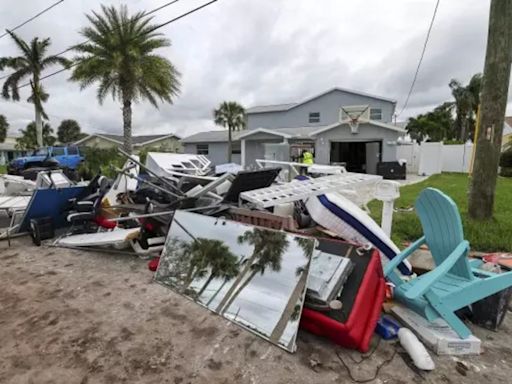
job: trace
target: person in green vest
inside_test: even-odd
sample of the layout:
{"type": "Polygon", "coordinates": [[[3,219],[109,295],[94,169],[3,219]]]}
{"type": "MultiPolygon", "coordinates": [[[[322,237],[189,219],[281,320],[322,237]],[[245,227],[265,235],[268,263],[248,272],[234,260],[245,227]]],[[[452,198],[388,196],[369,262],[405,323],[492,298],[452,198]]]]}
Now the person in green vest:
{"type": "MultiPolygon", "coordinates": [[[[311,165],[314,164],[313,158],[313,154],[307,150],[304,150],[302,153],[302,163],[305,164],[311,165]]],[[[301,175],[303,175],[307,174],[307,168],[303,167],[301,167],[301,175]]]]}
{"type": "Polygon", "coordinates": [[[314,164],[313,158],[313,154],[307,150],[304,150],[302,154],[302,163],[307,164],[314,164]]]}

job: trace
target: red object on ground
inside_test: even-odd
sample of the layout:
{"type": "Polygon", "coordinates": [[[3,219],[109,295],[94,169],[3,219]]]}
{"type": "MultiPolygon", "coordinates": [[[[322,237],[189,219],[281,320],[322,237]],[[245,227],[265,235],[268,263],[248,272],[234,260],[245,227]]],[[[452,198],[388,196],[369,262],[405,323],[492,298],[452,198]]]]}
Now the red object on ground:
{"type": "Polygon", "coordinates": [[[159,264],[160,258],[161,257],[155,257],[149,261],[148,264],[148,269],[151,271],[155,272],[157,269],[159,264]]]}
{"type": "Polygon", "coordinates": [[[371,338],[380,315],[385,296],[385,282],[379,252],[374,250],[358,289],[352,308],[346,322],[342,323],[330,317],[323,313],[306,308],[303,309],[300,325],[301,328],[317,335],[327,337],[337,344],[347,348],[356,349],[364,353],[368,351],[371,338]]]}
{"type": "Polygon", "coordinates": [[[112,229],[116,227],[117,225],[118,224],[114,221],[111,221],[102,216],[97,216],[95,219],[96,224],[101,227],[107,229],[112,229]]]}

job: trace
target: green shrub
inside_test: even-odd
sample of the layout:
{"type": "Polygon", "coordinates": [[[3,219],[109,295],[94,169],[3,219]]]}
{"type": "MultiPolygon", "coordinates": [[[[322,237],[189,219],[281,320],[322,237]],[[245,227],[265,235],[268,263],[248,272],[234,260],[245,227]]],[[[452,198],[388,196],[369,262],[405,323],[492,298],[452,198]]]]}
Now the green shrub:
{"type": "Polygon", "coordinates": [[[512,177],[512,167],[501,167],[500,171],[500,175],[503,177],[512,177]]]}
{"type": "Polygon", "coordinates": [[[100,173],[110,178],[114,177],[116,173],[113,167],[122,168],[122,167],[126,160],[123,156],[118,153],[116,148],[106,149],[100,149],[96,147],[85,147],[80,149],[85,158],[84,162],[79,166],[78,171],[80,177],[87,180],[92,179],[96,174],[100,173]]]}
{"type": "Polygon", "coordinates": [[[504,168],[512,168],[512,149],[505,150],[507,151],[502,152],[499,163],[500,166],[504,168]]]}

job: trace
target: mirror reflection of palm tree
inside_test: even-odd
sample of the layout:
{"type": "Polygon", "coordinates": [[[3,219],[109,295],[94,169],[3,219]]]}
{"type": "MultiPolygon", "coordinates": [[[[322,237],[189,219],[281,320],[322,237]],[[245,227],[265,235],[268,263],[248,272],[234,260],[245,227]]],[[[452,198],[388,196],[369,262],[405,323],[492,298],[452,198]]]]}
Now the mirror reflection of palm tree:
{"type": "Polygon", "coordinates": [[[280,271],[281,267],[282,256],[289,244],[286,233],[256,228],[252,230],[248,230],[242,235],[238,237],[239,244],[247,243],[253,246],[253,253],[245,263],[243,268],[230,288],[217,307],[215,312],[222,313],[226,312],[239,294],[259,272],[262,276],[268,268],[275,272],[280,271]]]}
{"type": "Polygon", "coordinates": [[[301,303],[304,297],[309,269],[309,263],[316,245],[316,241],[314,239],[302,238],[297,237],[295,240],[300,247],[302,248],[304,256],[307,260],[306,264],[297,268],[295,273],[298,278],[297,283],[289,298],[285,308],[274,328],[270,336],[270,341],[276,343],[280,340],[289,322],[293,322],[299,320],[300,316],[301,303]]]}
{"type": "MultiPolygon", "coordinates": [[[[224,279],[224,281],[228,281],[236,276],[239,271],[237,256],[232,253],[227,245],[225,245],[223,241],[217,240],[206,240],[209,242],[205,246],[205,252],[207,252],[207,258],[206,263],[209,270],[209,276],[197,294],[196,298],[199,299],[212,280],[218,278],[224,279]]],[[[204,243],[204,238],[202,242],[204,243]]]]}
{"type": "Polygon", "coordinates": [[[182,292],[186,291],[190,286],[192,282],[199,278],[203,278],[209,271],[209,275],[205,283],[197,293],[196,297],[200,296],[213,279],[218,277],[231,278],[237,275],[238,271],[237,263],[238,259],[230,250],[228,246],[221,240],[200,238],[195,238],[193,242],[184,243],[184,252],[188,254],[189,263],[183,283],[182,288],[182,292]]]}

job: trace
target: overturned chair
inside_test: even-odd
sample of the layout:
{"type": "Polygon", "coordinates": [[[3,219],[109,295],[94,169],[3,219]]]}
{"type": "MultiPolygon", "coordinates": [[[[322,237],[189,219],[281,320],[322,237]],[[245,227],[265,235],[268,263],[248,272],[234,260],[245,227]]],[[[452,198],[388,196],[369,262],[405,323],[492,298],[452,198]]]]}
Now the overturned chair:
{"type": "Polygon", "coordinates": [[[384,271],[385,277],[396,285],[394,293],[395,299],[401,302],[430,321],[440,317],[444,319],[457,333],[462,338],[466,338],[471,335],[471,331],[454,312],[478,301],[512,286],[512,272],[498,274],[485,271],[477,268],[482,264],[481,260],[468,260],[468,255],[470,247],[468,241],[464,239],[462,223],[458,208],[452,199],[437,189],[427,188],[421,192],[415,204],[415,208],[421,222],[424,235],[387,264],[384,271]],[[423,244],[427,244],[434,260],[435,268],[431,271],[407,282],[401,280],[395,272],[395,268],[423,244]]]}

